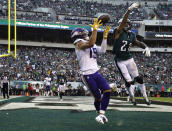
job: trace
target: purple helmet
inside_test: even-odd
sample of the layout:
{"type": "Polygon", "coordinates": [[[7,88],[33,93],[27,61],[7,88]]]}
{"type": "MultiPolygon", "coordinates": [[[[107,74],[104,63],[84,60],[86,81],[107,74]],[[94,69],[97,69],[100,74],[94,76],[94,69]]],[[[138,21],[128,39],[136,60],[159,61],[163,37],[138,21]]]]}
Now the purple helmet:
{"type": "Polygon", "coordinates": [[[75,28],[71,33],[71,37],[74,42],[76,39],[85,39],[86,35],[88,35],[89,32],[87,32],[89,31],[83,28],[75,28]]]}

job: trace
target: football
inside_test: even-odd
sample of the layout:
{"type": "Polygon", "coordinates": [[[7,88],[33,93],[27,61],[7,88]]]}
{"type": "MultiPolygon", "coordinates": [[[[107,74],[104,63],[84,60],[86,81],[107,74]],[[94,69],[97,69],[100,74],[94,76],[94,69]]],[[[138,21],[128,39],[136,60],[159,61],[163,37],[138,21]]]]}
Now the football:
{"type": "Polygon", "coordinates": [[[108,22],[110,21],[110,16],[107,14],[101,13],[103,14],[99,14],[97,18],[99,18],[97,19],[102,21],[100,22],[104,25],[108,22]]]}

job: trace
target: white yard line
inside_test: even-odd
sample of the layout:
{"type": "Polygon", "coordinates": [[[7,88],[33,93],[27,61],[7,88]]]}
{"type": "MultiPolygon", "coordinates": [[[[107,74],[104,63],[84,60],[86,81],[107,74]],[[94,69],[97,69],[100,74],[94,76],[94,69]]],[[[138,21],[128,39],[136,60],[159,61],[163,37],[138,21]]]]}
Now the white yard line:
{"type": "MultiPolygon", "coordinates": [[[[68,109],[84,111],[95,111],[93,103],[94,101],[93,97],[81,97],[67,96],[63,97],[64,99],[65,100],[61,101],[57,98],[59,97],[45,97],[39,96],[41,97],[37,97],[34,99],[29,103],[17,102],[18,103],[13,102],[0,107],[0,110],[7,110],[18,109],[29,108],[48,109],[68,109]],[[74,104],[74,107],[73,105],[65,106],[61,106],[63,105],[58,106],[59,103],[64,104],[74,104]],[[48,104],[52,103],[52,105],[46,105],[46,103],[48,104]],[[45,105],[40,105],[43,103],[45,103],[45,105]],[[57,105],[53,105],[53,104],[57,104],[57,105]]],[[[108,109],[116,110],[121,111],[135,111],[154,112],[172,112],[172,106],[160,105],[152,104],[149,106],[148,106],[145,104],[137,104],[137,106],[136,107],[132,105],[132,104],[125,101],[112,99],[111,98],[110,103],[108,109]]]]}

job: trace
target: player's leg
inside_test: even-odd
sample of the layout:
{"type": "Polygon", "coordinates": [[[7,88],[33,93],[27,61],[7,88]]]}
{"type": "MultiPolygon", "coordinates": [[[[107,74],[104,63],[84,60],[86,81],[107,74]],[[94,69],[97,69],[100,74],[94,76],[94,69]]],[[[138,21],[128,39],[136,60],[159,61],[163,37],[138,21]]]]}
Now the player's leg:
{"type": "Polygon", "coordinates": [[[99,115],[96,117],[96,121],[102,124],[105,124],[103,123],[108,122],[108,120],[105,115],[105,113],[109,104],[110,96],[110,91],[111,93],[110,87],[105,78],[98,72],[96,74],[95,72],[96,78],[96,82],[98,86],[98,87],[101,91],[103,95],[102,94],[102,99],[100,103],[100,108],[99,115]]]}
{"type": "Polygon", "coordinates": [[[9,87],[7,82],[6,84],[7,90],[6,94],[7,92],[7,99],[9,99],[9,87]]]}
{"type": "Polygon", "coordinates": [[[132,105],[136,105],[135,92],[135,88],[134,81],[130,81],[132,82],[127,82],[125,83],[127,91],[129,92],[129,97],[126,99],[131,99],[128,101],[132,100],[130,101],[134,104],[132,105]]]}
{"type": "Polygon", "coordinates": [[[7,96],[7,100],[9,98],[8,93],[8,83],[4,83],[5,91],[5,95],[7,96]]]}
{"type": "Polygon", "coordinates": [[[135,76],[135,81],[140,84],[141,92],[143,96],[143,97],[145,100],[147,105],[150,105],[150,101],[147,96],[146,92],[146,88],[144,82],[143,81],[143,77],[141,76],[137,76],[136,78],[135,76]]]}
{"type": "Polygon", "coordinates": [[[48,86],[46,86],[46,89],[45,96],[48,96],[48,86]]]}
{"type": "Polygon", "coordinates": [[[3,82],[2,94],[3,92],[3,97],[5,100],[5,91],[6,93],[5,88],[5,84],[3,82]]]}
{"type": "Polygon", "coordinates": [[[147,97],[145,85],[143,82],[143,77],[139,76],[138,70],[135,62],[134,59],[130,59],[129,64],[127,66],[129,71],[131,75],[134,79],[134,81],[140,84],[141,90],[142,93],[145,100],[148,105],[150,104],[148,97],[147,97]]]}
{"type": "Polygon", "coordinates": [[[134,96],[134,90],[135,88],[134,81],[133,81],[131,76],[129,72],[127,67],[128,61],[122,61],[118,62],[120,61],[115,61],[115,63],[119,71],[125,82],[126,88],[129,94],[131,100],[134,105],[136,105],[135,97],[134,96]]]}
{"type": "Polygon", "coordinates": [[[63,92],[60,92],[60,100],[62,101],[63,92]]]}
{"type": "Polygon", "coordinates": [[[95,80],[97,76],[97,73],[94,74],[90,75],[87,75],[83,76],[83,81],[87,86],[90,90],[94,96],[95,99],[94,104],[94,105],[96,109],[99,114],[95,119],[98,123],[103,124],[108,121],[106,117],[104,116],[106,115],[100,114],[101,109],[100,111],[102,105],[101,104],[102,100],[101,98],[101,94],[99,89],[95,80]]]}
{"type": "Polygon", "coordinates": [[[48,87],[48,96],[50,96],[50,89],[51,89],[49,85],[48,87]]]}
{"type": "Polygon", "coordinates": [[[63,85],[59,85],[59,93],[60,101],[62,101],[63,93],[63,85]]]}
{"type": "Polygon", "coordinates": [[[84,75],[83,77],[82,75],[82,80],[83,82],[91,92],[93,95],[95,99],[94,101],[94,105],[97,112],[101,111],[100,110],[101,95],[100,90],[98,88],[96,83],[94,79],[93,80],[94,76],[92,75],[84,75]]]}
{"type": "Polygon", "coordinates": [[[105,78],[98,72],[97,73],[96,82],[98,86],[98,88],[102,91],[103,97],[102,95],[102,100],[100,104],[101,105],[100,110],[100,114],[105,114],[105,112],[109,104],[110,95],[111,89],[110,91],[110,87],[105,78]]]}

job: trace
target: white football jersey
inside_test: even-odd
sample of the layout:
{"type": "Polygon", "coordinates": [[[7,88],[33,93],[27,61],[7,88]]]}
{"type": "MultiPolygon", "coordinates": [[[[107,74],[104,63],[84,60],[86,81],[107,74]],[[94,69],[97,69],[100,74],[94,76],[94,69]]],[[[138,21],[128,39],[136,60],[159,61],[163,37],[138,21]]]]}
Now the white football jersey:
{"type": "Polygon", "coordinates": [[[3,83],[8,83],[8,78],[9,77],[5,76],[3,78],[3,83]]]}
{"type": "Polygon", "coordinates": [[[46,77],[44,81],[46,86],[50,86],[51,82],[51,78],[50,77],[46,77]]]}
{"type": "MultiPolygon", "coordinates": [[[[75,50],[79,64],[80,68],[81,74],[85,75],[92,74],[98,71],[99,69],[96,58],[97,58],[97,54],[99,49],[98,49],[99,47],[95,45],[91,48],[90,48],[83,50],[78,50],[76,47],[75,50]]],[[[88,42],[86,40],[80,39],[81,40],[84,42],[88,42]]]]}

